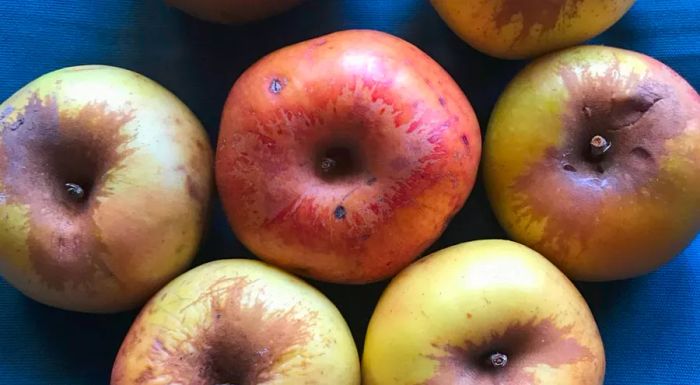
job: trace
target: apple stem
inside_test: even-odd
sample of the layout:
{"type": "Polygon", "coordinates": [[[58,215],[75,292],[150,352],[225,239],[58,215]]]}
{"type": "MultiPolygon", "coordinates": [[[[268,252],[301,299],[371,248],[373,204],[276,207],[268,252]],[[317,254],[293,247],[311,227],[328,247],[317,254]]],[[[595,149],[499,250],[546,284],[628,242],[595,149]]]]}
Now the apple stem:
{"type": "Polygon", "coordinates": [[[85,192],[83,188],[79,185],[74,183],[65,183],[65,185],[64,185],[69,196],[76,201],[80,201],[84,198],[85,194],[85,192]]]}
{"type": "Polygon", "coordinates": [[[489,360],[490,360],[490,364],[495,368],[502,368],[506,366],[508,361],[508,358],[506,354],[500,353],[497,352],[490,355],[489,360]]]}
{"type": "Polygon", "coordinates": [[[597,158],[601,156],[607,152],[611,148],[611,143],[604,137],[599,135],[595,135],[591,140],[590,145],[591,150],[591,154],[593,158],[597,158]]]}

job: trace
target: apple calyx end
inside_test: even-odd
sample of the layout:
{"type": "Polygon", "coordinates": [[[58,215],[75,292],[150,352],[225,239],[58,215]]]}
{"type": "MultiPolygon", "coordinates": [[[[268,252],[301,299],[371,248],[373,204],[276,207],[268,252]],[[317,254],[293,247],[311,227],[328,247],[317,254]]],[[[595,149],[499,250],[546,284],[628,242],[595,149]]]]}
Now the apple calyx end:
{"type": "Polygon", "coordinates": [[[68,182],[70,183],[65,183],[64,186],[69,197],[73,200],[77,202],[83,201],[85,197],[85,190],[78,184],[68,182]]]}
{"type": "Polygon", "coordinates": [[[321,169],[321,170],[324,174],[328,174],[332,172],[336,167],[337,163],[334,159],[330,158],[327,157],[322,160],[320,165],[321,169]]]}
{"type": "Polygon", "coordinates": [[[600,135],[595,135],[590,142],[590,152],[591,156],[595,159],[600,157],[608,151],[613,144],[604,137],[600,135]]]}
{"type": "Polygon", "coordinates": [[[504,354],[499,352],[498,352],[491,354],[489,357],[489,364],[494,368],[498,369],[506,367],[507,363],[508,363],[508,359],[507,355],[504,354]]]}

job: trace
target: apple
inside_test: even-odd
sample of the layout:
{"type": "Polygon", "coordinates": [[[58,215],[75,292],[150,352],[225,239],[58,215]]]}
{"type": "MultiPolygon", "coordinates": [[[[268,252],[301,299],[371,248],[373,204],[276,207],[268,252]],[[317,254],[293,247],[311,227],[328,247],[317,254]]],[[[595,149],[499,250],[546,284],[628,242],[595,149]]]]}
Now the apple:
{"type": "Polygon", "coordinates": [[[197,119],[181,101],[161,86],[135,72],[108,66],[78,66],[51,72],[29,83],[0,105],[0,219],[0,275],[26,295],[45,304],[65,309],[86,312],[115,312],[139,306],[164,284],[188,266],[197,249],[204,228],[212,184],[212,151],[205,132],[197,119]]]}
{"type": "Polygon", "coordinates": [[[421,384],[430,385],[485,384],[516,385],[546,384],[569,385],[603,385],[605,358],[603,346],[595,321],[584,299],[570,281],[552,264],[536,252],[520,244],[503,240],[480,240],[461,244],[443,249],[416,262],[397,275],[383,293],[369,323],[362,360],[363,385],[421,384]]]}
{"type": "Polygon", "coordinates": [[[321,293],[303,281],[287,273],[258,261],[240,260],[219,260],[202,265],[182,275],[163,288],[143,309],[133,324],[120,349],[113,367],[111,385],[187,384],[192,385],[231,384],[312,384],[360,385],[359,357],[350,330],[336,307],[321,293]]]}
{"type": "Polygon", "coordinates": [[[177,8],[191,15],[204,20],[221,23],[241,24],[260,20],[283,12],[294,7],[305,0],[166,0],[166,3],[177,8]]]}
{"type": "Polygon", "coordinates": [[[328,35],[287,47],[266,56],[246,71],[234,84],[224,108],[216,156],[215,173],[219,192],[230,223],[238,238],[260,258],[299,274],[320,280],[342,283],[366,283],[391,276],[410,263],[441,234],[454,214],[462,207],[473,186],[481,151],[481,137],[478,123],[468,100],[454,81],[436,62],[410,43],[385,33],[366,30],[349,30],[328,35]]]}
{"type": "Polygon", "coordinates": [[[578,44],[596,36],[615,24],[627,11],[634,4],[635,0],[495,0],[488,1],[477,0],[431,0],[432,4],[442,18],[455,33],[474,48],[495,57],[511,59],[522,59],[578,44]]]}
{"type": "Polygon", "coordinates": [[[491,117],[485,142],[484,172],[487,191],[497,218],[513,239],[533,248],[548,258],[573,279],[592,281],[623,279],[640,275],[655,269],[680,252],[700,230],[700,96],[683,78],[659,61],[642,54],[610,47],[586,46],[571,49],[545,57],[533,63],[515,78],[500,98],[491,117]]]}

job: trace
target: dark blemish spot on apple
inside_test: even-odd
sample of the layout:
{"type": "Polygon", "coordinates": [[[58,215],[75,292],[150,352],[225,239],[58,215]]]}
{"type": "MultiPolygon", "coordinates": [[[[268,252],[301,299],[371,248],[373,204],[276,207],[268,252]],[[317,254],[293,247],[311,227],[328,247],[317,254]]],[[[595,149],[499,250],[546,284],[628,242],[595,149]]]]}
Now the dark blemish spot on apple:
{"type": "Polygon", "coordinates": [[[564,170],[571,172],[577,172],[576,168],[570,164],[565,164],[563,167],[564,170]]]}
{"type": "Polygon", "coordinates": [[[446,107],[446,101],[444,97],[440,96],[438,100],[439,100],[440,105],[444,107],[445,105],[446,107]]]}
{"type": "Polygon", "coordinates": [[[433,345],[445,353],[428,357],[438,362],[439,366],[434,376],[423,384],[428,385],[463,384],[492,384],[496,383],[513,384],[530,384],[535,381],[531,369],[539,365],[546,365],[553,368],[595,359],[590,350],[570,335],[571,327],[560,328],[550,319],[533,319],[525,323],[512,323],[501,333],[492,335],[481,343],[466,341],[460,346],[444,345],[433,345]],[[508,358],[507,365],[494,367],[490,359],[496,353],[505,354],[508,358]]]}
{"type": "Polygon", "coordinates": [[[95,275],[107,278],[114,277],[101,259],[108,252],[100,240],[99,232],[92,217],[102,195],[109,193],[102,188],[108,170],[119,168],[123,160],[131,154],[131,150],[119,148],[129,139],[121,133],[121,128],[132,119],[132,112],[108,110],[105,104],[89,104],[76,111],[61,111],[52,97],[42,100],[34,94],[12,125],[14,129],[2,131],[2,148],[0,152],[0,169],[5,177],[4,183],[9,203],[22,204],[29,209],[28,238],[29,259],[35,271],[47,287],[54,290],[63,290],[68,286],[88,291],[95,275]]]}
{"type": "Polygon", "coordinates": [[[469,141],[466,135],[462,135],[461,138],[462,142],[466,145],[465,146],[469,147],[469,141]]]}
{"type": "Polygon", "coordinates": [[[336,219],[344,219],[346,216],[346,210],[342,205],[338,205],[334,211],[334,215],[336,219]]]}
{"type": "Polygon", "coordinates": [[[467,317],[468,319],[472,319],[473,315],[471,313],[467,313],[467,317]]]}
{"type": "Polygon", "coordinates": [[[503,0],[501,6],[494,15],[494,22],[497,28],[501,29],[514,22],[514,17],[519,16],[522,22],[522,27],[517,40],[521,40],[527,37],[532,29],[537,25],[541,26],[543,32],[553,29],[557,24],[558,20],[563,16],[571,17],[577,15],[580,3],[584,0],[549,0],[545,2],[538,2],[530,0],[503,0]]]}
{"type": "Polygon", "coordinates": [[[20,128],[24,123],[24,116],[20,116],[12,123],[8,126],[7,127],[10,131],[14,131],[20,128]]]}
{"type": "Polygon", "coordinates": [[[283,88],[283,86],[282,82],[278,79],[277,78],[273,78],[269,86],[269,90],[274,94],[279,94],[283,88]]]}
{"type": "Polygon", "coordinates": [[[188,174],[186,178],[186,187],[188,194],[193,200],[202,204],[202,205],[206,205],[208,196],[207,195],[208,187],[196,182],[192,176],[188,174]]]}
{"type": "MultiPolygon", "coordinates": [[[[170,383],[197,384],[253,384],[268,383],[276,377],[271,371],[283,358],[297,355],[305,344],[311,339],[317,313],[312,313],[304,318],[295,317],[294,307],[284,310],[271,309],[261,296],[245,293],[252,281],[244,277],[233,277],[219,280],[199,296],[194,303],[210,309],[214,315],[209,323],[196,330],[187,338],[163,350],[150,349],[148,359],[153,365],[138,375],[143,383],[150,383],[167,375],[170,383]]],[[[297,370],[308,364],[303,360],[297,363],[290,361],[285,365],[285,370],[297,370]]],[[[130,353],[128,348],[124,353],[130,353]]]]}
{"type": "Polygon", "coordinates": [[[370,186],[374,184],[375,182],[376,184],[377,179],[376,177],[373,177],[369,178],[366,182],[366,183],[369,187],[370,186]]]}

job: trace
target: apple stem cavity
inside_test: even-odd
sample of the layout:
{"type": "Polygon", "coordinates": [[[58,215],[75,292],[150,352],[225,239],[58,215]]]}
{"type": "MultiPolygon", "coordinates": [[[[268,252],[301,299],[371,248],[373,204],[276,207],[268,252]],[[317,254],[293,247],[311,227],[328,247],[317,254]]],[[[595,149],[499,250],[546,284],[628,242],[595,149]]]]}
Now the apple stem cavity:
{"type": "Polygon", "coordinates": [[[64,186],[70,198],[71,198],[76,201],[81,201],[84,199],[85,195],[85,191],[80,185],[73,183],[65,183],[65,185],[64,186]]]}
{"type": "Polygon", "coordinates": [[[506,366],[508,361],[508,356],[502,353],[497,352],[492,354],[489,357],[489,361],[492,367],[497,368],[502,368],[506,366]]]}
{"type": "Polygon", "coordinates": [[[600,135],[595,135],[591,140],[590,144],[591,156],[595,159],[599,158],[607,152],[610,148],[612,144],[607,139],[600,135]]]}

